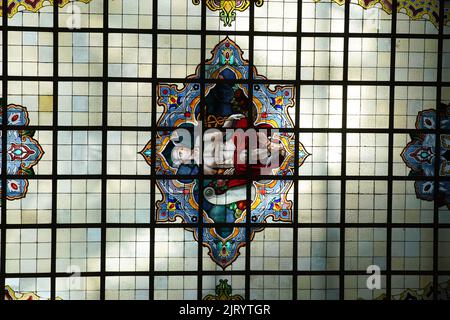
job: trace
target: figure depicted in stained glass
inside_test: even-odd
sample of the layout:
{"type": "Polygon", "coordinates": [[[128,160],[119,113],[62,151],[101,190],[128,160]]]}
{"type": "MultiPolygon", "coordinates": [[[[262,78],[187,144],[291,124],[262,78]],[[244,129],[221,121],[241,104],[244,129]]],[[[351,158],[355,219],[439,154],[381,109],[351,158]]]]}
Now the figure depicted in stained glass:
{"type": "MultiPolygon", "coordinates": [[[[447,25],[450,19],[450,2],[437,0],[397,0],[397,11],[406,13],[412,20],[427,19],[433,23],[437,28],[439,24],[439,14],[440,10],[439,8],[440,2],[444,4],[444,24],[447,25]]],[[[393,0],[359,0],[358,4],[365,9],[373,8],[379,5],[383,10],[389,14],[392,14],[393,0]]],[[[345,4],[345,0],[331,0],[341,5],[345,4]]],[[[324,1],[322,0],[314,0],[317,1],[324,1]]]]}
{"type": "MultiPolygon", "coordinates": [[[[165,109],[158,121],[158,126],[175,129],[158,131],[156,138],[155,171],[157,175],[166,175],[167,179],[158,179],[157,184],[163,196],[157,205],[157,222],[172,222],[180,218],[187,223],[198,223],[200,203],[202,203],[202,218],[205,223],[245,223],[247,218],[247,186],[250,182],[251,206],[250,222],[263,224],[269,217],[275,221],[291,222],[292,203],[286,197],[292,185],[292,180],[270,179],[270,176],[293,175],[296,165],[301,165],[309,155],[300,143],[296,149],[294,133],[276,131],[280,128],[294,128],[288,109],[294,105],[295,88],[291,86],[277,86],[273,88],[266,84],[253,84],[253,98],[249,99],[249,85],[237,83],[232,80],[249,79],[249,64],[243,58],[241,49],[227,37],[214,48],[212,59],[205,62],[206,79],[224,79],[217,83],[205,84],[205,108],[201,113],[200,84],[192,82],[179,89],[177,85],[163,84],[158,87],[158,103],[165,109]],[[202,172],[206,175],[220,175],[215,178],[204,177],[201,189],[197,175],[202,172]],[[194,133],[202,129],[207,129],[198,136],[194,133]],[[198,144],[198,137],[204,140],[198,144]],[[266,179],[258,179],[262,175],[266,179]]],[[[224,269],[239,256],[239,248],[246,244],[246,229],[233,227],[203,228],[203,244],[209,248],[211,258],[224,269]]],[[[150,141],[140,153],[151,166],[152,147],[150,141]]],[[[254,68],[252,72],[254,80],[263,79],[254,68]]],[[[198,228],[190,228],[194,235],[198,240],[198,228]]],[[[252,228],[250,238],[257,232],[262,228],[252,228]]],[[[199,69],[191,79],[200,79],[199,69]]]]}
{"type": "MultiPolygon", "coordinates": [[[[206,1],[206,6],[212,11],[219,11],[220,20],[224,22],[224,26],[231,26],[233,21],[235,21],[236,17],[236,11],[242,12],[248,9],[250,5],[251,1],[253,1],[256,6],[261,7],[265,0],[203,0],[206,1]]],[[[199,5],[201,2],[201,0],[192,0],[195,5],[199,5]]]]}
{"type": "MultiPolygon", "coordinates": [[[[44,152],[38,141],[33,138],[34,131],[23,129],[18,130],[7,130],[7,175],[25,176],[23,178],[13,179],[7,179],[7,185],[6,196],[8,200],[13,200],[22,198],[26,196],[28,185],[28,181],[25,177],[35,174],[33,168],[43,156],[44,152]]],[[[26,108],[18,105],[9,105],[7,108],[7,118],[8,125],[13,126],[26,127],[29,123],[29,117],[26,108]]],[[[1,144],[0,146],[0,154],[3,152],[1,144]]],[[[0,114],[0,122],[2,117],[0,114]]],[[[0,133],[1,138],[2,132],[0,133]]]]}
{"type": "MultiPolygon", "coordinates": [[[[446,134],[424,133],[412,133],[411,136],[412,141],[408,143],[401,154],[404,161],[411,170],[410,175],[417,177],[433,177],[435,174],[435,162],[438,161],[440,176],[448,176],[450,173],[450,135],[446,134]],[[436,156],[436,138],[438,138],[440,146],[439,156],[436,156]]],[[[450,208],[450,181],[440,181],[438,187],[437,198],[435,198],[435,181],[415,181],[416,194],[418,198],[429,201],[436,200],[439,206],[446,206],[450,208]]],[[[437,117],[436,110],[430,109],[419,112],[416,123],[416,128],[433,130],[437,128],[436,125],[437,117]]],[[[450,129],[450,105],[443,104],[438,110],[439,116],[440,129],[446,130],[450,129]]]]}
{"type": "MultiPolygon", "coordinates": [[[[250,135],[242,130],[236,130],[228,137],[225,132],[219,131],[207,132],[202,136],[206,142],[203,147],[203,171],[205,174],[212,175],[225,172],[239,174],[246,174],[250,168],[253,174],[262,174],[261,170],[274,169],[270,165],[274,163],[273,159],[278,155],[277,160],[286,154],[283,144],[279,140],[273,139],[264,132],[255,132],[255,138],[254,145],[249,149],[243,140],[250,135]],[[246,159],[253,159],[256,161],[249,161],[246,159]]],[[[199,152],[199,148],[191,149],[189,145],[186,145],[181,142],[176,142],[172,139],[174,146],[171,153],[171,157],[174,167],[178,168],[182,165],[187,165],[192,163],[198,156],[199,152]]],[[[242,129],[247,128],[247,119],[243,114],[231,115],[224,123],[222,128],[238,128],[242,129]]]]}
{"type": "MultiPolygon", "coordinates": [[[[7,0],[8,6],[8,17],[12,17],[17,13],[21,11],[37,12],[44,7],[53,6],[54,0],[7,0]]],[[[72,2],[78,1],[79,2],[88,3],[92,0],[58,0],[59,7],[63,7],[72,2]]],[[[4,0],[0,0],[0,7],[2,9],[4,0]]],[[[3,10],[0,11],[0,16],[2,16],[3,10]]]]}

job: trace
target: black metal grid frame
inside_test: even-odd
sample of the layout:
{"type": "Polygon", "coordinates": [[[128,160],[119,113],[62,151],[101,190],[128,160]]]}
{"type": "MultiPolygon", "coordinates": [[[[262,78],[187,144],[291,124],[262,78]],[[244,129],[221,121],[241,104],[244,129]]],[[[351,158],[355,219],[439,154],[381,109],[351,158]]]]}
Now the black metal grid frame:
{"type": "MultiPolygon", "coordinates": [[[[106,276],[149,276],[149,298],[154,300],[154,277],[162,275],[187,275],[197,276],[197,299],[203,299],[203,276],[245,275],[245,298],[250,299],[250,276],[255,275],[283,275],[292,277],[292,299],[296,301],[298,275],[334,275],[339,277],[339,299],[345,299],[345,277],[351,275],[367,275],[365,271],[355,271],[345,270],[345,232],[347,228],[385,228],[387,232],[386,269],[382,273],[386,278],[386,296],[390,299],[392,287],[392,275],[427,275],[433,277],[434,299],[438,299],[436,293],[439,276],[450,276],[450,271],[442,271],[438,269],[439,232],[441,228],[450,228],[450,224],[439,223],[439,206],[434,203],[434,218],[432,223],[392,223],[393,182],[419,180],[413,177],[393,176],[394,134],[417,132],[417,130],[394,128],[394,115],[395,106],[394,95],[396,86],[421,86],[437,88],[437,105],[441,103],[442,89],[450,84],[442,81],[443,53],[443,41],[450,38],[443,30],[443,19],[440,19],[438,34],[396,34],[397,16],[397,0],[393,0],[391,33],[350,33],[349,28],[350,2],[345,2],[344,33],[303,32],[300,18],[297,23],[297,32],[263,32],[254,30],[254,4],[249,5],[249,31],[212,31],[206,29],[206,3],[201,1],[201,30],[178,30],[158,29],[158,0],[153,0],[152,29],[109,29],[109,1],[103,0],[103,28],[85,28],[72,30],[59,27],[59,7],[55,1],[53,11],[53,27],[8,26],[7,6],[3,6],[2,25],[2,94],[3,99],[2,118],[2,150],[6,150],[6,134],[8,130],[20,129],[20,127],[8,126],[5,108],[8,104],[8,81],[53,81],[53,124],[49,126],[27,126],[31,129],[53,131],[53,154],[52,165],[53,175],[37,175],[26,179],[52,180],[52,211],[51,224],[7,224],[6,214],[7,204],[5,194],[7,179],[16,177],[1,174],[1,208],[0,287],[4,287],[6,278],[50,278],[51,299],[56,299],[56,279],[69,274],[56,271],[56,233],[59,228],[101,228],[101,263],[99,272],[82,272],[81,276],[100,276],[100,299],[105,300],[106,276]],[[154,241],[156,228],[184,228],[190,225],[176,223],[168,224],[157,224],[155,220],[155,206],[151,205],[150,223],[108,223],[106,217],[107,202],[106,197],[107,182],[111,179],[150,180],[151,184],[151,204],[155,203],[156,180],[168,177],[157,176],[153,165],[150,176],[107,174],[107,140],[109,131],[143,131],[152,133],[152,146],[155,146],[156,132],[164,128],[156,127],[157,84],[162,83],[177,83],[197,82],[201,84],[201,106],[205,104],[204,89],[206,83],[215,83],[220,80],[205,79],[206,39],[207,35],[240,35],[249,37],[249,69],[253,69],[253,49],[255,36],[289,36],[297,38],[296,49],[300,52],[302,37],[338,37],[344,39],[343,80],[300,80],[301,55],[297,53],[296,80],[258,80],[258,83],[296,85],[296,128],[283,130],[294,133],[297,147],[299,140],[299,132],[324,133],[342,133],[341,176],[298,175],[299,167],[295,168],[294,176],[284,178],[294,181],[294,195],[298,194],[298,180],[335,180],[341,182],[340,223],[298,223],[298,202],[294,201],[293,224],[266,224],[265,228],[289,228],[293,230],[292,271],[256,271],[251,268],[251,244],[248,231],[245,252],[245,270],[203,271],[202,231],[205,227],[220,226],[205,224],[201,218],[198,224],[191,226],[199,228],[198,255],[198,267],[196,271],[155,271],[154,260],[155,254],[154,241]],[[8,71],[8,35],[9,31],[32,31],[53,33],[53,77],[9,76],[8,71]],[[59,81],[97,81],[103,83],[102,126],[58,126],[58,85],[59,81]],[[60,32],[103,33],[103,77],[60,77],[58,67],[58,36],[60,32]],[[11,229],[51,229],[51,271],[47,273],[6,273],[6,231],[11,229]],[[102,200],[101,205],[101,223],[57,224],[57,182],[62,179],[101,179],[102,200]],[[110,82],[152,83],[152,124],[150,128],[109,126],[107,117],[108,107],[108,86],[110,82]],[[57,175],[58,131],[102,131],[102,171],[100,175],[57,175]],[[152,78],[130,78],[108,77],[108,36],[113,33],[152,34],[152,78]],[[201,36],[201,78],[196,79],[157,78],[158,36],[162,34],[196,34],[201,36]],[[148,272],[106,272],[106,232],[108,228],[150,228],[150,266],[148,272]],[[299,128],[300,85],[340,85],[343,89],[342,127],[337,129],[325,128],[299,128]],[[368,85],[389,86],[389,129],[347,129],[347,88],[352,85],[368,85]],[[391,38],[390,81],[348,81],[348,47],[350,38],[391,38]],[[297,265],[298,233],[300,228],[340,228],[340,269],[335,271],[300,271],[297,265]],[[389,135],[388,176],[346,176],[347,133],[384,133],[389,135]],[[424,39],[438,39],[438,65],[436,82],[395,81],[396,39],[424,39]],[[388,182],[387,223],[345,223],[346,182],[353,180],[379,180],[388,182]],[[392,270],[391,252],[392,228],[432,228],[434,232],[433,271],[414,270],[404,271],[392,270]]],[[[434,181],[450,180],[450,177],[439,177],[437,164],[434,177],[419,178],[434,181]]],[[[250,79],[237,81],[248,84],[251,99],[253,87],[253,76],[250,72],[250,79]]],[[[421,130],[438,135],[447,132],[440,128],[438,120],[437,130],[421,130]]],[[[250,184],[247,184],[247,211],[250,212],[250,184]]],[[[6,172],[6,152],[2,152],[2,172],[6,172]]],[[[245,228],[249,231],[253,225],[247,216],[245,228]]],[[[302,17],[302,6],[299,0],[297,17],[302,17]]],[[[439,17],[443,17],[444,8],[441,4],[439,17]]],[[[436,152],[439,153],[439,139],[436,139],[436,152]]],[[[198,180],[206,179],[202,171],[198,180]]],[[[152,152],[152,163],[155,159],[155,152],[152,152]]],[[[198,207],[202,208],[201,199],[198,207]]]]}

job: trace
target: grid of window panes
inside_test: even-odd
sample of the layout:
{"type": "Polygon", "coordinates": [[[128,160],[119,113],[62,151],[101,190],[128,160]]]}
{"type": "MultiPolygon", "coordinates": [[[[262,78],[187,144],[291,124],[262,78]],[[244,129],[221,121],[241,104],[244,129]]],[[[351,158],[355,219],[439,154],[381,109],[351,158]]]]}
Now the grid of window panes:
{"type": "MultiPolygon", "coordinates": [[[[28,129],[33,130],[45,153],[30,177],[26,198],[10,201],[5,198],[7,179],[16,178],[2,174],[0,284],[19,292],[34,292],[44,299],[200,299],[213,293],[220,279],[226,279],[235,293],[247,299],[357,299],[394,298],[408,289],[421,290],[431,284],[435,299],[440,284],[450,280],[450,217],[448,207],[416,198],[415,180],[399,155],[414,132],[418,112],[450,102],[450,28],[441,21],[437,27],[427,19],[413,20],[402,12],[396,13],[397,1],[393,1],[393,13],[389,14],[379,8],[364,10],[353,0],[340,5],[330,0],[265,0],[262,6],[251,5],[245,12],[238,12],[231,27],[224,27],[217,11],[209,11],[204,1],[195,6],[191,0],[92,0],[88,3],[70,2],[78,9],[80,29],[70,28],[73,12],[66,7],[46,6],[37,13],[19,12],[9,19],[4,5],[1,26],[2,150],[6,150],[7,122],[4,106],[11,104],[26,106],[30,119],[28,129]],[[155,203],[163,197],[156,184],[155,168],[148,165],[138,153],[149,141],[154,141],[161,109],[157,104],[157,86],[161,83],[181,83],[210,57],[210,50],[228,35],[244,52],[244,57],[274,84],[293,85],[296,89],[294,120],[296,137],[311,154],[301,167],[296,168],[288,198],[293,202],[293,222],[288,224],[269,223],[248,242],[231,266],[223,270],[212,261],[206,250],[181,223],[163,224],[155,222],[155,203]],[[371,264],[381,268],[381,289],[369,290],[366,285],[367,269],[371,264]]],[[[2,152],[2,173],[6,172],[6,152],[2,152]]],[[[449,178],[437,175],[428,180],[438,182],[449,178]]],[[[433,134],[444,133],[438,128],[433,134]]]]}

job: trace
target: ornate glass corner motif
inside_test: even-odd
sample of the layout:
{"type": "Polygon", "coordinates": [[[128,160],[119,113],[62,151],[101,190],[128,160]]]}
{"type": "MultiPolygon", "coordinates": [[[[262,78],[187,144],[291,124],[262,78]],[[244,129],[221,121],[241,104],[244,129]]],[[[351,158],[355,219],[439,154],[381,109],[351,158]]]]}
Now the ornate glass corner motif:
{"type": "MultiPolygon", "coordinates": [[[[447,300],[450,296],[450,280],[437,284],[437,290],[435,290],[432,282],[427,283],[424,287],[417,289],[407,289],[397,294],[391,296],[389,300],[433,300],[434,291],[436,291],[437,296],[437,300],[447,300]]],[[[387,300],[387,294],[383,294],[378,297],[374,300],[387,300]]]]}
{"type": "MultiPolygon", "coordinates": [[[[212,11],[220,11],[219,14],[220,20],[224,22],[224,26],[231,26],[233,21],[235,21],[236,17],[236,11],[244,12],[249,7],[252,0],[203,0],[206,1],[206,6],[212,11]]],[[[254,4],[259,7],[260,7],[264,4],[264,0],[254,0],[254,4]]],[[[199,5],[201,2],[201,0],[192,0],[194,5],[199,5]]]]}
{"type": "MultiPolygon", "coordinates": [[[[8,8],[8,17],[11,18],[17,13],[21,11],[37,12],[44,7],[49,7],[53,6],[54,0],[7,0],[8,8]]],[[[84,3],[88,3],[92,0],[58,0],[58,4],[61,8],[66,6],[67,4],[72,3],[76,1],[84,3]]],[[[4,0],[0,0],[0,7],[2,9],[4,0]]],[[[0,10],[0,16],[2,16],[2,10],[0,10]]]]}
{"type": "MultiPolygon", "coordinates": [[[[34,167],[43,156],[44,152],[38,141],[34,138],[34,131],[25,129],[7,130],[7,175],[23,176],[25,178],[11,179],[7,179],[6,199],[11,200],[19,199],[25,197],[28,189],[28,181],[25,177],[34,175],[34,167]]],[[[26,108],[21,106],[12,104],[7,106],[7,122],[9,126],[15,126],[26,127],[29,123],[29,116],[26,108]]],[[[0,144],[0,156],[3,151],[0,144]]],[[[0,121],[2,121],[2,117],[0,114],[0,121]]],[[[1,138],[2,132],[0,133],[1,138]]]]}
{"type": "MultiPolygon", "coordinates": [[[[415,20],[426,19],[432,22],[435,27],[438,28],[439,22],[439,0],[397,0],[397,12],[405,12],[411,19],[415,20]]],[[[358,4],[365,9],[372,8],[379,4],[383,10],[389,14],[392,14],[393,0],[359,0],[358,4]]],[[[441,1],[444,5],[444,25],[448,24],[450,17],[450,2],[446,1],[441,1]]],[[[345,0],[331,0],[341,5],[345,4],[345,0]]],[[[314,0],[318,2],[322,0],[314,0]]]]}
{"type": "MultiPolygon", "coordinates": [[[[439,176],[450,176],[450,134],[441,134],[416,132],[411,134],[411,140],[406,146],[401,154],[402,159],[411,170],[410,176],[421,177],[435,177],[435,161],[439,161],[439,176]],[[436,138],[439,138],[438,142],[440,146],[439,156],[436,156],[436,138]]],[[[436,200],[439,207],[444,206],[450,207],[450,181],[440,181],[436,197],[435,185],[434,181],[426,180],[428,181],[415,181],[416,196],[420,199],[430,201],[436,200]]],[[[416,121],[416,129],[421,130],[437,130],[436,122],[439,120],[439,128],[446,130],[450,129],[450,105],[442,104],[438,110],[430,109],[419,112],[416,121]],[[436,116],[438,111],[439,117],[436,116]]]]}
{"type": "MultiPolygon", "coordinates": [[[[10,286],[6,285],[4,291],[4,300],[51,300],[49,299],[43,298],[35,293],[36,292],[20,292],[16,291],[12,288],[10,286]]],[[[57,297],[56,300],[63,300],[61,299],[57,297]]]]}
{"type": "Polygon", "coordinates": [[[215,291],[215,295],[211,294],[206,295],[203,299],[204,300],[223,300],[221,301],[230,300],[244,300],[244,298],[240,295],[233,295],[232,292],[232,286],[228,284],[228,280],[226,279],[219,279],[219,284],[216,286],[215,291]]]}
{"type": "MultiPolygon", "coordinates": [[[[205,174],[221,174],[219,179],[204,178],[200,187],[198,176],[201,168],[190,159],[196,152],[189,146],[189,141],[185,141],[174,135],[172,130],[160,130],[155,137],[155,173],[167,177],[156,182],[163,199],[157,203],[156,221],[162,223],[181,221],[191,224],[199,223],[199,211],[201,207],[203,223],[223,223],[245,224],[247,219],[247,180],[241,177],[251,171],[253,183],[251,185],[251,213],[249,218],[252,223],[265,223],[269,219],[279,222],[292,222],[292,202],[286,197],[293,184],[292,180],[267,178],[267,176],[289,176],[294,174],[295,162],[301,166],[309,154],[300,142],[296,147],[294,133],[280,132],[271,133],[267,136],[258,133],[259,142],[264,141],[262,151],[266,148],[272,151],[272,156],[279,155],[277,165],[269,167],[261,164],[240,164],[238,160],[238,142],[225,134],[220,136],[224,146],[229,146],[231,151],[229,164],[218,168],[204,160],[203,167],[205,174]],[[262,175],[265,179],[253,179],[262,175]]],[[[267,84],[257,84],[259,80],[267,80],[253,68],[253,102],[249,101],[249,85],[234,80],[249,79],[249,63],[244,59],[242,50],[230,38],[225,38],[212,50],[212,58],[205,63],[205,78],[226,80],[205,85],[205,110],[201,111],[200,84],[191,81],[180,88],[175,84],[162,84],[157,88],[158,102],[164,109],[157,123],[158,127],[191,130],[198,130],[202,123],[204,128],[214,129],[239,128],[243,130],[249,127],[274,131],[280,128],[293,128],[294,124],[289,114],[289,109],[295,105],[295,86],[280,86],[272,87],[267,84]]],[[[246,245],[246,227],[202,227],[202,244],[208,248],[211,259],[224,269],[239,257],[239,249],[246,245]]],[[[152,163],[152,147],[150,141],[140,153],[150,166],[152,163]]],[[[199,240],[199,228],[189,227],[195,239],[199,240]]],[[[250,240],[254,238],[255,233],[264,229],[255,227],[250,230],[250,240]]],[[[189,77],[190,80],[199,79],[201,67],[197,67],[197,74],[189,77]]],[[[206,146],[202,153],[206,160],[206,146]]]]}

